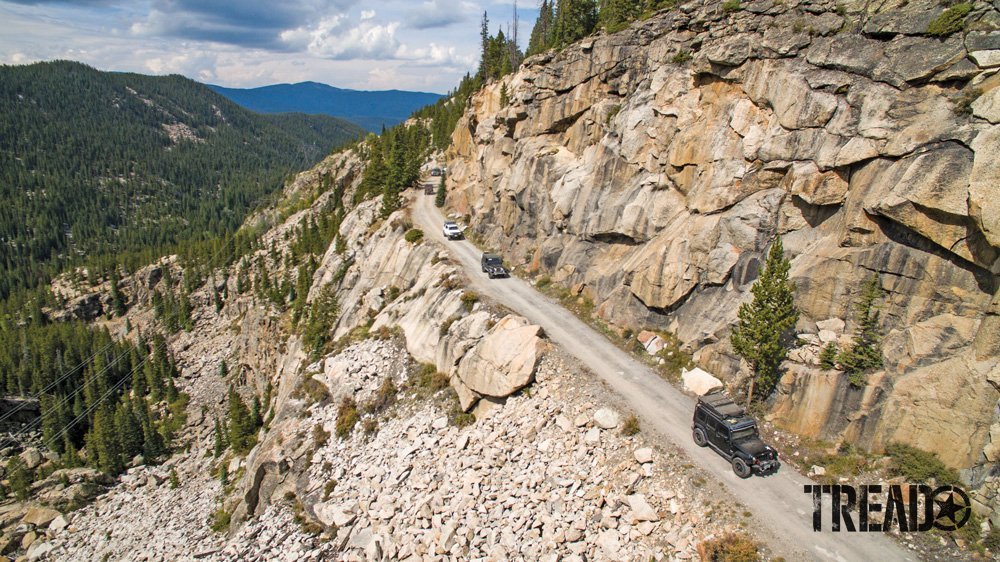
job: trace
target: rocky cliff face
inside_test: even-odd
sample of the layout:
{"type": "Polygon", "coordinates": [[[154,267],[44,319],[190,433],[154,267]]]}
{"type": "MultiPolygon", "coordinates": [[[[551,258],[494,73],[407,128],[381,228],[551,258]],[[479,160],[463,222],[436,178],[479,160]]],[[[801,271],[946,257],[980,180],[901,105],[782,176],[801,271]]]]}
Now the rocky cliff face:
{"type": "Polygon", "coordinates": [[[449,207],[469,216],[475,234],[522,269],[546,274],[599,304],[595,314],[618,329],[667,328],[677,335],[701,365],[731,380],[740,368],[727,337],[770,244],[780,234],[791,261],[804,346],[794,352],[771,408],[777,422],[797,432],[832,440],[845,439],[876,449],[893,440],[931,450],[978,481],[997,458],[997,401],[1000,382],[1000,201],[997,180],[1000,169],[1000,34],[997,7],[977,1],[964,31],[944,37],[927,36],[927,27],[945,8],[934,2],[840,5],[829,2],[756,0],[730,12],[715,2],[693,1],[613,35],[601,35],[527,60],[521,70],[475,95],[456,132],[449,158],[449,207]],[[863,280],[875,272],[887,294],[882,310],[886,369],[870,376],[864,389],[851,388],[844,374],[818,368],[819,344],[838,339],[848,341],[854,325],[851,302],[863,280]],[[501,108],[500,89],[505,85],[512,101],[501,108]],[[840,331],[821,331],[816,323],[826,321],[840,331]]]}

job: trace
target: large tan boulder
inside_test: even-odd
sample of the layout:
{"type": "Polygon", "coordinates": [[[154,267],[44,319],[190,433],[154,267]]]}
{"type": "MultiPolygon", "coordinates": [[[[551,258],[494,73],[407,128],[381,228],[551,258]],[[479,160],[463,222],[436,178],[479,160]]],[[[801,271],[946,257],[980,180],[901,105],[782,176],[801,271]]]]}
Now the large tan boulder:
{"type": "Polygon", "coordinates": [[[41,528],[45,528],[54,520],[60,516],[60,512],[55,510],[41,507],[31,507],[22,519],[22,523],[30,524],[41,528]]]}
{"type": "MultiPolygon", "coordinates": [[[[456,375],[466,387],[478,395],[499,398],[505,397],[528,385],[534,378],[535,370],[544,348],[540,327],[519,316],[509,315],[499,321],[479,343],[466,354],[459,364],[456,375]]],[[[463,404],[467,410],[473,404],[463,404]]]]}

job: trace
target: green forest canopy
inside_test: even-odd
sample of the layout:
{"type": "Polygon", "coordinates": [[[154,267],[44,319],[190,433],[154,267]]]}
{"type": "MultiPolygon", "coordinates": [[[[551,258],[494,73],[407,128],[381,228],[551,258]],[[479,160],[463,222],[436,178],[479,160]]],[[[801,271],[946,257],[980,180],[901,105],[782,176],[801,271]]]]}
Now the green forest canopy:
{"type": "Polygon", "coordinates": [[[362,129],[332,117],[292,114],[260,115],[244,110],[205,86],[180,76],[153,77],[135,74],[101,72],[76,62],[59,61],[22,66],[0,66],[0,196],[5,203],[0,210],[0,298],[6,298],[13,290],[41,285],[65,266],[110,256],[135,266],[180,243],[217,237],[236,230],[250,210],[281,186],[287,175],[310,167],[337,146],[360,137],[362,129]]]}

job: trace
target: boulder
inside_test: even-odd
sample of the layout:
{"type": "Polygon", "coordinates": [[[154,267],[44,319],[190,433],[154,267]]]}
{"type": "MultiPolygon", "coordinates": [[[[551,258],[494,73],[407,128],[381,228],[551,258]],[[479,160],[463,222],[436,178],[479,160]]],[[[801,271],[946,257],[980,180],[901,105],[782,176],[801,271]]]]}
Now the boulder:
{"type": "Polygon", "coordinates": [[[681,374],[684,390],[695,393],[700,396],[705,394],[714,388],[722,387],[723,383],[719,379],[707,372],[696,367],[690,370],[683,369],[681,374]]]}
{"type": "Polygon", "coordinates": [[[822,331],[824,330],[833,332],[837,334],[842,334],[846,327],[845,321],[839,318],[831,318],[829,319],[815,322],[818,330],[822,331]]]}
{"type": "Polygon", "coordinates": [[[519,316],[509,315],[499,321],[493,328],[460,362],[457,371],[458,378],[471,390],[480,395],[500,398],[508,396],[531,383],[534,377],[536,367],[544,348],[540,327],[529,323],[527,319],[519,316]]]}
{"type": "Polygon", "coordinates": [[[315,504],[313,507],[314,512],[318,520],[325,525],[338,528],[349,526],[355,521],[356,515],[354,508],[347,504],[336,504],[328,502],[315,504]]]}
{"type": "Polygon", "coordinates": [[[634,456],[637,462],[643,464],[652,462],[653,458],[653,453],[651,448],[646,447],[642,448],[634,450],[634,456]]]}
{"type": "Polygon", "coordinates": [[[52,534],[58,533],[69,526],[69,518],[65,515],[60,515],[51,521],[48,527],[48,531],[52,534]]]}
{"type": "Polygon", "coordinates": [[[34,447],[30,447],[21,453],[20,456],[27,468],[32,470],[38,467],[42,461],[42,456],[39,450],[34,447]]]}
{"type": "Polygon", "coordinates": [[[61,515],[60,512],[55,510],[41,507],[31,507],[22,519],[22,522],[33,525],[39,528],[43,528],[48,527],[51,522],[61,515]]]}
{"type": "Polygon", "coordinates": [[[639,521],[658,521],[659,517],[655,510],[649,504],[643,494],[635,494],[625,497],[632,511],[634,518],[639,521]]]}
{"type": "Polygon", "coordinates": [[[618,413],[611,409],[607,408],[601,408],[595,412],[593,420],[597,426],[603,429],[613,429],[619,425],[619,417],[618,413]]]}

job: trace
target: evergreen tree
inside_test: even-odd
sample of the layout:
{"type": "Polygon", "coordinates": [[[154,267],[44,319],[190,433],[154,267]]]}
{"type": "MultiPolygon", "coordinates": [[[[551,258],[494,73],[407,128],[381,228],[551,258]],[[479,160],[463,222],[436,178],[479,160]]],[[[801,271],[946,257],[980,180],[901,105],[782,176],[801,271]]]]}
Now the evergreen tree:
{"type": "Polygon", "coordinates": [[[602,0],[599,15],[599,23],[609,32],[615,32],[623,29],[631,22],[637,19],[641,14],[643,3],[635,0],[602,0]]]}
{"type": "Polygon", "coordinates": [[[317,355],[329,341],[332,330],[339,315],[339,305],[337,301],[335,287],[331,284],[323,287],[313,304],[309,319],[303,334],[303,342],[305,346],[313,355],[317,355]]]}
{"type": "Polygon", "coordinates": [[[120,437],[122,453],[125,459],[131,459],[143,452],[143,444],[144,438],[141,426],[136,416],[131,402],[127,397],[117,405],[114,418],[120,437]]]}
{"type": "Polygon", "coordinates": [[[218,418],[214,419],[214,439],[213,456],[216,458],[220,457],[224,449],[224,438],[223,431],[220,425],[218,418]]]}
{"type": "Polygon", "coordinates": [[[597,8],[595,0],[558,0],[556,7],[555,18],[553,26],[553,43],[555,47],[561,48],[589,35],[595,29],[597,22],[597,8]]]}
{"type": "Polygon", "coordinates": [[[445,173],[442,173],[437,190],[435,198],[435,206],[441,208],[445,206],[447,194],[446,187],[446,182],[445,173]]]}
{"type": "Polygon", "coordinates": [[[79,468],[84,464],[80,457],[79,452],[67,434],[64,438],[63,452],[60,458],[61,462],[63,468],[79,468]]]}
{"type": "Polygon", "coordinates": [[[119,277],[117,268],[112,268],[110,276],[110,294],[112,302],[112,307],[113,311],[116,316],[124,316],[126,312],[126,306],[124,298],[120,291],[119,284],[119,277]]]}
{"type": "Polygon", "coordinates": [[[769,395],[778,381],[780,364],[784,360],[791,345],[790,336],[798,319],[798,312],[794,304],[793,288],[788,279],[790,264],[783,254],[783,246],[779,236],[772,245],[768,254],[763,272],[751,288],[753,300],[740,306],[738,313],[738,325],[732,330],[731,341],[734,349],[750,366],[752,373],[748,391],[747,404],[752,402],[756,385],[761,387],[761,395],[765,397],[769,395]]]}
{"type": "Polygon", "coordinates": [[[32,472],[18,455],[14,455],[7,464],[6,472],[11,490],[19,501],[23,501],[28,498],[33,478],[32,472]]]}
{"type": "Polygon", "coordinates": [[[547,50],[553,46],[553,34],[554,14],[553,3],[556,1],[543,0],[540,9],[539,15],[534,25],[532,30],[526,55],[529,56],[543,52],[547,50]]]}
{"type": "Polygon", "coordinates": [[[167,445],[164,439],[155,426],[149,405],[144,398],[139,400],[137,408],[138,415],[143,433],[143,455],[147,462],[151,462],[167,452],[167,445]]]}
{"type": "Polygon", "coordinates": [[[858,329],[849,348],[843,351],[838,357],[838,361],[848,374],[850,383],[857,388],[864,385],[867,373],[882,367],[883,363],[882,349],[881,345],[882,339],[880,328],[880,313],[877,302],[883,295],[878,274],[872,274],[862,285],[859,297],[855,304],[856,318],[858,329]]]}
{"type": "Polygon", "coordinates": [[[256,429],[260,428],[263,424],[262,411],[262,407],[261,402],[259,397],[255,394],[252,402],[251,411],[251,418],[254,428],[256,429]]]}
{"type": "Polygon", "coordinates": [[[250,449],[255,442],[255,430],[252,418],[249,410],[238,393],[231,386],[228,396],[228,417],[227,426],[229,434],[229,442],[234,451],[241,453],[250,449]]]}
{"type": "Polygon", "coordinates": [[[105,404],[98,408],[94,417],[90,440],[88,440],[88,450],[93,449],[94,453],[93,459],[96,460],[96,467],[103,472],[115,476],[124,470],[124,463],[122,458],[121,439],[110,408],[105,404]]]}

